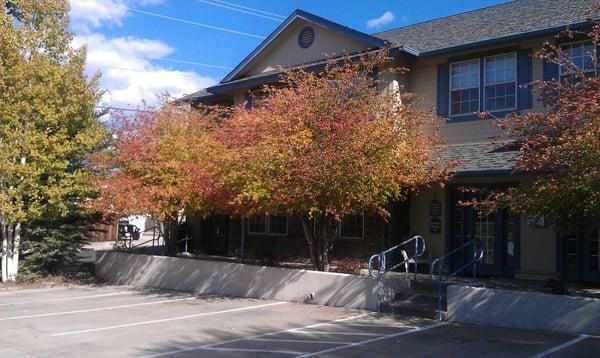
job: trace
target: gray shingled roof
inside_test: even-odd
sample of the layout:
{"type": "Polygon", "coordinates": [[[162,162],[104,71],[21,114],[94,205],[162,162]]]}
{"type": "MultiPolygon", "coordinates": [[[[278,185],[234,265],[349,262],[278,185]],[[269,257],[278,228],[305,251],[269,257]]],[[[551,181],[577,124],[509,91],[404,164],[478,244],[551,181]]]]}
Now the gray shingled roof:
{"type": "Polygon", "coordinates": [[[595,0],[515,0],[507,3],[462,13],[374,34],[375,36],[388,41],[398,46],[407,46],[422,52],[438,50],[521,34],[570,25],[587,21],[591,17],[598,18],[598,12],[593,17],[590,11],[592,6],[598,2],[595,0]]]}
{"type": "Polygon", "coordinates": [[[443,159],[455,159],[459,160],[460,164],[457,172],[461,174],[470,174],[482,172],[500,172],[505,173],[513,170],[520,154],[515,148],[514,143],[506,142],[483,142],[481,143],[470,143],[450,145],[442,155],[443,159]]]}

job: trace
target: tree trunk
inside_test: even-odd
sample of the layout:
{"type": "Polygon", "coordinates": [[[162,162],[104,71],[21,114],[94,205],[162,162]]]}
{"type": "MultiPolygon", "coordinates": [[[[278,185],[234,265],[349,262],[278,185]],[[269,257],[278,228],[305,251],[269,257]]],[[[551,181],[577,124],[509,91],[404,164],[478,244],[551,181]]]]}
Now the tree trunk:
{"type": "Polygon", "coordinates": [[[175,256],[178,252],[178,233],[179,223],[177,217],[171,218],[166,219],[163,223],[163,236],[167,255],[171,256],[175,256]]]}
{"type": "Polygon", "coordinates": [[[2,282],[16,281],[18,271],[20,239],[21,239],[21,224],[19,223],[15,224],[3,222],[0,225],[1,226],[2,244],[1,262],[2,282]]]}
{"type": "Polygon", "coordinates": [[[302,216],[300,218],[305,236],[305,237],[309,246],[309,250],[314,268],[319,271],[323,271],[328,272],[330,268],[330,253],[333,247],[333,242],[337,234],[337,222],[334,218],[326,216],[320,217],[316,225],[316,230],[313,230],[306,217],[302,216]]]}

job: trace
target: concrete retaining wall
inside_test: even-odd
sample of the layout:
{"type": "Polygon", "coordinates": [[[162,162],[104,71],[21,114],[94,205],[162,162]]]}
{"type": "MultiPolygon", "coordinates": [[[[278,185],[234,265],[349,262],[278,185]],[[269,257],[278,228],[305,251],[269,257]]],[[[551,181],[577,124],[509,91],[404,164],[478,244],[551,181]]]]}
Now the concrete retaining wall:
{"type": "Polygon", "coordinates": [[[530,292],[491,289],[463,286],[448,286],[448,319],[454,322],[478,324],[514,328],[556,331],[592,334],[596,335],[600,334],[600,300],[591,298],[577,297],[530,292]]]}
{"type": "MultiPolygon", "coordinates": [[[[137,286],[197,292],[204,294],[270,299],[344,307],[376,309],[376,280],[370,277],[357,276],[353,275],[251,265],[213,261],[144,255],[119,252],[105,252],[98,255],[95,270],[98,277],[113,283],[137,286]],[[314,297],[310,298],[311,292],[314,297]]],[[[408,275],[395,275],[384,279],[383,297],[390,298],[396,292],[410,289],[408,275]]]]}

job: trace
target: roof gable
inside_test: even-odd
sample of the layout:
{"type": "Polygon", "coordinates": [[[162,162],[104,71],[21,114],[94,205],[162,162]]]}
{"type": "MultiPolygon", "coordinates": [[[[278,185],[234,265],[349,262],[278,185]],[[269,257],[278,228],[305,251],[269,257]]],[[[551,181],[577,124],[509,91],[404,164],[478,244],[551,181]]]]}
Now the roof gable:
{"type": "MultiPolygon", "coordinates": [[[[277,50],[275,44],[285,36],[289,36],[305,26],[311,25],[315,30],[315,43],[321,37],[337,37],[336,44],[338,48],[320,48],[328,51],[338,51],[345,50],[349,52],[357,48],[361,50],[382,47],[387,42],[378,38],[352,29],[320,17],[298,9],[293,12],[285,21],[220,82],[225,83],[240,77],[267,71],[274,69],[273,66],[281,65],[286,66],[299,64],[318,60],[315,56],[319,48],[312,49],[312,56],[302,56],[294,63],[281,63],[263,64],[262,69],[258,60],[262,57],[270,57],[272,61],[277,61],[277,56],[273,56],[273,52],[277,50]]],[[[296,54],[289,53],[290,49],[283,49],[279,52],[288,52],[288,58],[298,55],[308,53],[308,51],[300,52],[296,54]]],[[[287,43],[293,43],[299,50],[303,50],[293,41],[288,40],[287,43]]],[[[323,51],[318,54],[321,60],[323,56],[323,51]]]]}

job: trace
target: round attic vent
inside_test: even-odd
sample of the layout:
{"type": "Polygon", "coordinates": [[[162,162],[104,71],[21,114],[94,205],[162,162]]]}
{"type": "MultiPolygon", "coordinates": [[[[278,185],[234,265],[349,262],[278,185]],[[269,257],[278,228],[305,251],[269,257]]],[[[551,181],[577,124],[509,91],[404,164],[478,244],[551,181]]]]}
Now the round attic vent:
{"type": "Polygon", "coordinates": [[[309,27],[304,27],[300,32],[298,38],[298,43],[300,47],[305,49],[309,48],[312,44],[314,40],[314,32],[313,28],[309,27]]]}

